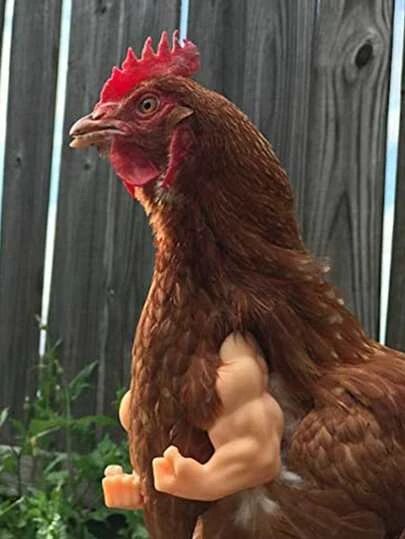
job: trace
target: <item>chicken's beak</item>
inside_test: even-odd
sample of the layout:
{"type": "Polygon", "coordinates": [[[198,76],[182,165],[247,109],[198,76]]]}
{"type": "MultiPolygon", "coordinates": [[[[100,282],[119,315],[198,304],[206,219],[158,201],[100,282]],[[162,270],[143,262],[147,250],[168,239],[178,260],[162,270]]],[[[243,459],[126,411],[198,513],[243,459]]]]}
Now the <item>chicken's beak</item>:
{"type": "Polygon", "coordinates": [[[70,147],[78,149],[86,148],[91,145],[104,146],[110,142],[113,136],[119,135],[124,136],[129,134],[128,127],[125,122],[93,112],[83,117],[74,123],[69,132],[73,139],[70,143],[70,147]]]}

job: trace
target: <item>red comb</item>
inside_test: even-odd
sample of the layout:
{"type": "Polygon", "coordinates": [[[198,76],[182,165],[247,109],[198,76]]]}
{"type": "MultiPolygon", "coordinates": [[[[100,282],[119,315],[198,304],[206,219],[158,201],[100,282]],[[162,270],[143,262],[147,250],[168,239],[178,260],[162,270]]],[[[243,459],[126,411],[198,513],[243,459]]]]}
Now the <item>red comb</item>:
{"type": "Polygon", "coordinates": [[[153,49],[152,44],[152,38],[148,37],[145,42],[142,53],[141,58],[137,58],[132,48],[128,49],[127,55],[120,68],[114,67],[110,77],[103,86],[100,96],[101,103],[118,101],[127,94],[140,82],[160,75],[173,74],[188,77],[198,71],[199,67],[199,52],[197,47],[189,40],[185,40],[182,47],[179,42],[179,33],[177,29],[173,34],[171,49],[167,32],[163,32],[160,39],[156,53],[153,49]]]}

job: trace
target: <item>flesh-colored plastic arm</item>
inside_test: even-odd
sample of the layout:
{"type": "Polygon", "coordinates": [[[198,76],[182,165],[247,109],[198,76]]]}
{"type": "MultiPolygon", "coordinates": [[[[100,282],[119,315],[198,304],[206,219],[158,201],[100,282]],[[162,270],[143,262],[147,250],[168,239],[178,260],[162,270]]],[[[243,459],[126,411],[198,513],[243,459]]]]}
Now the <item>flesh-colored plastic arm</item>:
{"type": "Polygon", "coordinates": [[[223,413],[209,429],[208,433],[215,450],[209,461],[204,465],[193,459],[183,457],[175,446],[170,446],[162,456],[154,459],[153,465],[155,488],[160,491],[184,498],[208,501],[215,500],[242,490],[267,483],[277,476],[281,467],[280,446],[283,429],[283,414],[277,403],[268,392],[268,373],[266,365],[253,339],[245,340],[238,334],[233,334],[227,337],[221,347],[220,352],[222,363],[219,369],[216,387],[223,404],[223,413]]]}
{"type": "MultiPolygon", "coordinates": [[[[124,473],[122,467],[118,465],[111,465],[106,467],[102,483],[105,505],[110,508],[135,510],[143,507],[143,496],[139,476],[135,470],[130,474],[124,473]]],[[[129,420],[130,400],[131,394],[128,390],[121,401],[119,411],[119,419],[124,429],[128,432],[129,424],[129,420]]]]}

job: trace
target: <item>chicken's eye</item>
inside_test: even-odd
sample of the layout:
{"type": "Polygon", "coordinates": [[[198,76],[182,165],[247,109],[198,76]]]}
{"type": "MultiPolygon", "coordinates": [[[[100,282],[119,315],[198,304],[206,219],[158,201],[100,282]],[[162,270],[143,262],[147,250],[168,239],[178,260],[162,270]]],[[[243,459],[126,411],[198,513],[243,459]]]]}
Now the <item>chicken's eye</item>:
{"type": "Polygon", "coordinates": [[[144,97],[138,102],[137,107],[138,111],[144,115],[150,114],[155,111],[158,107],[159,103],[157,97],[150,95],[145,97],[144,97]]]}

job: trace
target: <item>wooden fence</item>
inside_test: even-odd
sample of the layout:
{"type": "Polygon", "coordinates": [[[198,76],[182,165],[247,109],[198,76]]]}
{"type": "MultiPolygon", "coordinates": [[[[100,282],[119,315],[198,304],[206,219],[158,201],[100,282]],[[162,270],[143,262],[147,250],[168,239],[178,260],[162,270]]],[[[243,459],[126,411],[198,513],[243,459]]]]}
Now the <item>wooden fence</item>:
{"type": "MultiPolygon", "coordinates": [[[[330,257],[333,267],[332,278],[372,335],[378,335],[385,152],[393,8],[393,0],[190,0],[188,36],[200,46],[203,67],[198,79],[211,88],[219,90],[245,110],[273,144],[286,167],[297,193],[297,206],[305,240],[317,255],[330,257]]],[[[149,285],[153,263],[151,237],[142,209],[129,198],[107,163],[99,159],[95,151],[77,152],[68,148],[68,130],[73,121],[91,109],[112,66],[121,60],[128,45],[139,48],[148,34],[157,39],[164,28],[170,31],[179,26],[180,5],[178,0],[73,0],[64,130],[49,326],[50,337],[62,339],[61,356],[69,377],[90,361],[99,361],[94,381],[96,389],[81,403],[86,412],[109,410],[117,388],[128,385],[131,344],[136,323],[149,285]]],[[[0,254],[0,407],[8,406],[19,415],[25,394],[33,392],[39,333],[35,317],[41,310],[44,260],[58,58],[61,2],[36,0],[28,10],[26,0],[15,0],[9,95],[0,254]]],[[[389,343],[405,349],[405,307],[400,303],[405,291],[405,228],[404,187],[405,153],[402,146],[395,227],[395,240],[388,326],[389,343]]],[[[405,140],[405,123],[403,106],[401,136],[405,140]]],[[[0,24],[5,2],[0,0],[0,24]]]]}

